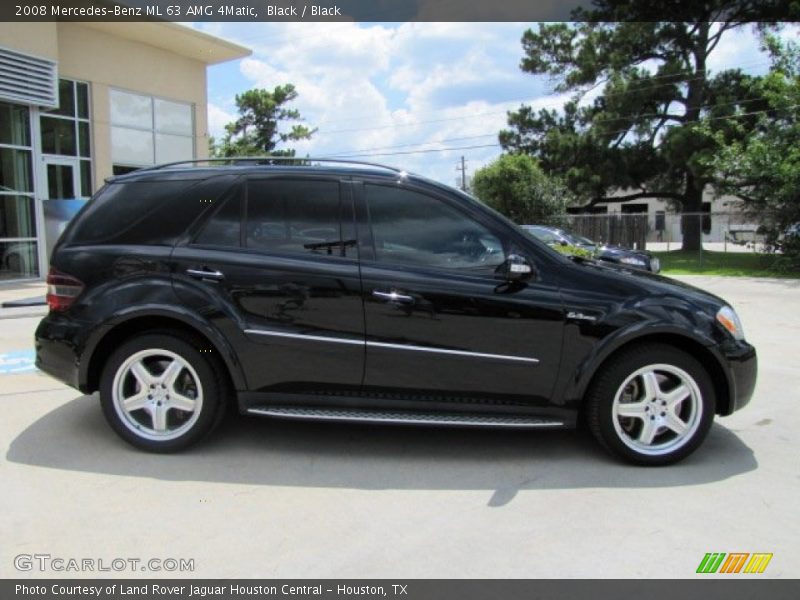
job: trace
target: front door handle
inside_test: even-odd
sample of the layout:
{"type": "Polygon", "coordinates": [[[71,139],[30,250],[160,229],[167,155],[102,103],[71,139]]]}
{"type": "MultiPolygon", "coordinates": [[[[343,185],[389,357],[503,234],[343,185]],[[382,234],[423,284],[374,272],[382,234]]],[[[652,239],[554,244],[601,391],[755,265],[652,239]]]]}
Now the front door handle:
{"type": "Polygon", "coordinates": [[[378,299],[392,303],[405,304],[410,304],[414,303],[414,298],[411,296],[398,293],[394,291],[389,292],[385,292],[373,289],[372,296],[378,299]]]}
{"type": "Polygon", "coordinates": [[[200,279],[220,281],[224,279],[224,274],[219,271],[207,269],[194,269],[190,268],[186,270],[186,273],[192,277],[200,279]]]}

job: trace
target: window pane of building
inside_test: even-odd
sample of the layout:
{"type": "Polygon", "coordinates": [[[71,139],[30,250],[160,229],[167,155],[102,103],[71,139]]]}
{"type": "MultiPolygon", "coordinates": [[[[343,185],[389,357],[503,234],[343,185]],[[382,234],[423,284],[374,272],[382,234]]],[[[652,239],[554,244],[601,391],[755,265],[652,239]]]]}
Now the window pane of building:
{"type": "Polygon", "coordinates": [[[7,148],[0,148],[0,190],[7,192],[15,191],[24,192],[32,192],[31,152],[27,150],[22,150],[7,148]]]}
{"type": "Polygon", "coordinates": [[[18,238],[35,237],[36,234],[35,229],[34,201],[32,197],[21,195],[0,195],[0,238],[18,238]]]}
{"type": "Polygon", "coordinates": [[[22,146],[30,146],[30,131],[29,110],[27,107],[3,102],[0,102],[0,143],[22,146]]]}
{"type": "Polygon", "coordinates": [[[91,157],[90,136],[89,124],[86,122],[78,122],[79,144],[79,152],[80,156],[87,157],[91,157]]]}
{"type": "Polygon", "coordinates": [[[192,109],[191,105],[163,100],[159,99],[155,99],[155,127],[157,131],[161,132],[181,134],[191,136],[193,132],[192,123],[192,109]]]}
{"type": "Polygon", "coordinates": [[[44,117],[40,118],[42,142],[42,151],[46,154],[52,154],[74,156],[77,154],[77,147],[75,135],[75,122],[72,120],[48,117],[44,117]]]}
{"type": "Polygon", "coordinates": [[[88,197],[92,195],[92,189],[91,162],[87,160],[80,161],[81,196],[88,197]]]}
{"type": "Polygon", "coordinates": [[[75,104],[74,83],[73,81],[61,79],[59,82],[59,108],[46,111],[51,113],[71,117],[75,117],[75,104]]]}
{"type": "Polygon", "coordinates": [[[112,165],[112,173],[114,176],[123,175],[128,173],[133,172],[141,168],[141,167],[122,165],[112,165]]]}
{"type": "Polygon", "coordinates": [[[109,94],[110,98],[111,123],[115,125],[124,125],[143,128],[152,129],[153,125],[152,100],[150,97],[133,94],[116,90],[110,90],[109,94]]]}
{"type": "Polygon", "coordinates": [[[162,163],[193,159],[193,139],[189,137],[157,133],[156,136],[156,163],[162,163]]]}
{"type": "Polygon", "coordinates": [[[151,131],[142,131],[119,127],[111,127],[111,136],[112,156],[115,163],[122,163],[141,164],[146,165],[153,164],[154,160],[153,135],[151,131]]]}
{"type": "Polygon", "coordinates": [[[76,84],[78,117],[81,118],[88,119],[89,117],[88,84],[79,82],[76,84]]]}
{"type": "Polygon", "coordinates": [[[70,165],[52,164],[47,164],[48,199],[70,199],[75,198],[75,191],[74,168],[70,165]]]}
{"type": "Polygon", "coordinates": [[[34,277],[38,276],[37,251],[37,246],[36,242],[25,242],[14,241],[10,242],[0,242],[0,280],[5,280],[34,277]]]}

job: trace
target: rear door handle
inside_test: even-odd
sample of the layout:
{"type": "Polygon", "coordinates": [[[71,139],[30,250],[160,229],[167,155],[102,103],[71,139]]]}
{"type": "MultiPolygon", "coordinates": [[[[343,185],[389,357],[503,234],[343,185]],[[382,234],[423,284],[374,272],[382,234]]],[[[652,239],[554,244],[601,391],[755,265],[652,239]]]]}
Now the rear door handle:
{"type": "Polygon", "coordinates": [[[391,303],[408,304],[414,303],[414,299],[411,295],[406,295],[393,291],[389,292],[385,292],[373,289],[372,296],[378,299],[386,301],[391,303]]]}
{"type": "Polygon", "coordinates": [[[220,281],[224,279],[224,274],[219,271],[207,269],[193,269],[191,268],[186,270],[186,273],[192,277],[200,279],[220,281]]]}

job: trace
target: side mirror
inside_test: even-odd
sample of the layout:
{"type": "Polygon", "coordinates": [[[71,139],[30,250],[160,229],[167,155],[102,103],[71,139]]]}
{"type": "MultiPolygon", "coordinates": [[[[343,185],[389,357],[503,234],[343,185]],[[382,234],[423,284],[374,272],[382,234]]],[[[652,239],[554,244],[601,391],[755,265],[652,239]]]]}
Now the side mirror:
{"type": "Polygon", "coordinates": [[[522,282],[530,279],[535,275],[535,270],[527,258],[518,254],[510,254],[503,263],[499,265],[495,273],[495,278],[507,281],[522,282]]]}

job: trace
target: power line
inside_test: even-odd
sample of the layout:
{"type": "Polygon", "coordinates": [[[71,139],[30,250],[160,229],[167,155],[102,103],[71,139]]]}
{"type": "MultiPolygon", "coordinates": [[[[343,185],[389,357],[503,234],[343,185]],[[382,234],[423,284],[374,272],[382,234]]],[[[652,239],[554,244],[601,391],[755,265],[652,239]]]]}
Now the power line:
{"type": "Polygon", "coordinates": [[[446,143],[449,142],[461,141],[491,137],[495,137],[499,134],[496,132],[481,135],[469,136],[454,138],[449,138],[438,140],[434,140],[427,142],[422,142],[402,144],[391,146],[364,149],[360,150],[349,150],[333,153],[337,156],[343,157],[344,155],[352,153],[359,153],[371,151],[379,151],[395,149],[446,143]]]}
{"type": "MultiPolygon", "coordinates": [[[[382,153],[358,154],[348,155],[348,158],[365,157],[371,157],[394,156],[418,154],[462,150],[479,149],[483,148],[500,147],[499,143],[491,144],[442,148],[432,149],[411,151],[388,153],[382,153]]],[[[345,158],[338,155],[329,155],[328,158],[345,158]]]]}
{"type": "MultiPolygon", "coordinates": [[[[409,143],[390,146],[363,149],[359,150],[350,150],[332,153],[336,156],[344,157],[352,154],[361,155],[366,152],[389,150],[399,148],[405,148],[419,146],[424,146],[449,142],[469,140],[497,136],[499,132],[495,132],[485,134],[438,140],[433,140],[426,142],[409,143]]],[[[700,105],[699,109],[747,104],[758,101],[762,101],[762,98],[754,98],[748,100],[734,101],[726,103],[700,105]]],[[[625,120],[625,116],[615,118],[593,120],[591,125],[595,125],[625,120]]],[[[658,114],[647,114],[637,115],[636,118],[657,118],[666,116],[668,115],[658,114]]],[[[607,135],[614,135],[628,131],[631,128],[627,128],[616,131],[608,132],[607,135]]],[[[675,117],[680,117],[683,115],[669,115],[675,117]]],[[[714,117],[715,120],[722,117],[714,117]]],[[[721,118],[730,116],[726,115],[721,118]]]]}
{"type": "MultiPolygon", "coordinates": [[[[491,144],[440,148],[387,153],[370,153],[348,154],[346,158],[369,157],[378,157],[420,154],[466,150],[500,147],[500,143],[491,144]]],[[[772,112],[778,109],[765,109],[751,112],[715,117],[710,117],[704,120],[714,121],[739,118],[772,112]]],[[[630,131],[627,127],[626,129],[608,133],[607,135],[614,135],[630,131]]],[[[800,104],[784,107],[780,110],[787,110],[800,108],[800,104]]],[[[341,154],[330,154],[331,158],[339,157],[344,158],[345,156],[341,154]]]]}

